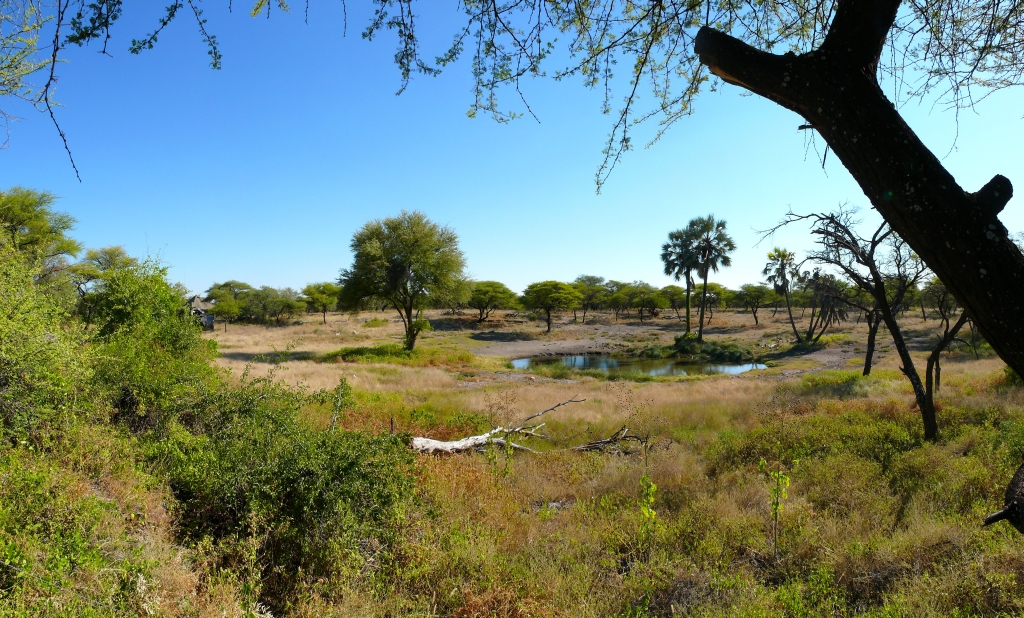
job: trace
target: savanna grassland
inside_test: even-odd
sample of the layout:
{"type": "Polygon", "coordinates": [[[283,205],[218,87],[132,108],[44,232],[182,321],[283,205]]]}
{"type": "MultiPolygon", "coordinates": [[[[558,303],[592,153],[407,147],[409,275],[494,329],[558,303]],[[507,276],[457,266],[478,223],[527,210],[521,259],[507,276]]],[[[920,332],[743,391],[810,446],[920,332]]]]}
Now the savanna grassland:
{"type": "MultiPolygon", "coordinates": [[[[387,559],[361,549],[357,576],[311,584],[281,609],[286,615],[514,617],[525,616],[1010,616],[1024,611],[1022,538],[1005,523],[983,530],[982,517],[1001,507],[1004,487],[1020,463],[1024,437],[1024,390],[983,342],[976,352],[964,342],[944,357],[939,408],[940,440],[927,444],[909,386],[884,340],[870,377],[861,377],[866,327],[850,320],[812,347],[791,348],[784,314],[762,309],[757,328],[748,312],[719,310],[705,332],[709,339],[744,346],[769,368],[734,376],[610,380],[585,372],[545,367],[534,373],[510,370],[507,359],[530,355],[599,352],[628,354],[671,343],[682,327],[672,316],[641,322],[598,313],[582,325],[566,314],[549,335],[542,321],[496,319],[479,324],[468,317],[429,314],[433,326],[412,354],[401,350],[402,325],[389,313],[328,314],[326,325],[313,316],[288,326],[235,326],[210,334],[221,354],[215,362],[235,375],[270,376],[301,389],[333,389],[343,377],[352,389],[352,405],[339,413],[329,405],[307,405],[300,414],[304,425],[326,431],[333,421],[346,430],[455,439],[504,425],[577,395],[586,400],[545,415],[547,440],[525,440],[539,455],[490,448],[479,454],[415,457],[414,488],[387,559]],[[619,443],[611,452],[574,452],[571,447],[611,435],[624,426],[644,441],[619,443]]],[[[902,321],[921,367],[938,321],[907,314],[902,321]]]]}

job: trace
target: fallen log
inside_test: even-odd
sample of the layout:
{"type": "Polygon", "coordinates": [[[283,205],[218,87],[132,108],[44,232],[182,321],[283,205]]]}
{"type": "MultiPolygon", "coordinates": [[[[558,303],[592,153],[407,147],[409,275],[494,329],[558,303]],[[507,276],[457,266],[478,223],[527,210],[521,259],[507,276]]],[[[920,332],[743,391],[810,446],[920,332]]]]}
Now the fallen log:
{"type": "Polygon", "coordinates": [[[416,452],[427,454],[455,454],[484,449],[488,445],[525,452],[535,453],[537,451],[511,441],[513,436],[548,439],[537,431],[545,424],[526,425],[530,421],[564,406],[574,403],[583,403],[586,399],[577,399],[578,395],[570,399],[527,417],[517,424],[509,427],[496,427],[485,433],[452,441],[441,441],[423,437],[414,437],[410,440],[409,447],[416,452]]]}
{"type": "Polygon", "coordinates": [[[480,435],[472,436],[453,441],[441,441],[423,437],[413,437],[410,442],[410,448],[415,451],[426,454],[454,454],[483,449],[489,444],[503,448],[509,445],[515,450],[530,452],[537,452],[532,449],[508,441],[503,437],[495,437],[503,434],[508,430],[498,427],[480,435]]]}
{"type": "MultiPolygon", "coordinates": [[[[599,451],[603,452],[624,442],[636,442],[642,446],[647,443],[647,439],[634,435],[627,435],[629,431],[628,427],[624,426],[607,438],[593,441],[572,448],[571,450],[581,452],[588,452],[599,451]]],[[[623,452],[617,448],[613,451],[616,455],[623,452]]]]}

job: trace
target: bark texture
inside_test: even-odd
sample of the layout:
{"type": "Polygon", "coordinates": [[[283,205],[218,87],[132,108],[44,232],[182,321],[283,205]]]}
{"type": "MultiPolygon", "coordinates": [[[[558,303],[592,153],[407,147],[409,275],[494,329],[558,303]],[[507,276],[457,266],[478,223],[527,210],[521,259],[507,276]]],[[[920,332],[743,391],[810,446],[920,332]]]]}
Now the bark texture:
{"type": "Polygon", "coordinates": [[[1011,181],[998,174],[975,194],[964,190],[907,125],[877,84],[878,59],[899,5],[899,0],[840,0],[828,35],[819,49],[803,54],[773,55],[754,48],[722,32],[703,26],[696,37],[695,48],[703,64],[724,81],[747,89],[801,115],[820,134],[856,180],[877,211],[941,279],[972,316],[985,337],[1006,363],[1024,375],[1024,294],[1024,258],[997,216],[1012,195],[1011,181]]]}

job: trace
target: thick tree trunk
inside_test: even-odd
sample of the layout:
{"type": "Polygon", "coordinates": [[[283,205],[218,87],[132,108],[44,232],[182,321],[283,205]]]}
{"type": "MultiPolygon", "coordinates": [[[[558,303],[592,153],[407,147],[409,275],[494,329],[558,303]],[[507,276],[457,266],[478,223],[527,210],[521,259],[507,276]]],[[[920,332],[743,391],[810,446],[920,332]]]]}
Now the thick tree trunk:
{"type": "Polygon", "coordinates": [[[724,33],[703,26],[695,39],[695,51],[717,77],[778,103],[805,118],[809,127],[819,132],[862,189],[874,207],[947,286],[972,315],[984,335],[1005,362],[1019,373],[1024,373],[1024,320],[1018,319],[1024,310],[1024,258],[997,216],[1012,195],[1011,182],[998,174],[976,193],[965,192],[904,121],[877,84],[877,63],[889,30],[894,22],[901,0],[840,0],[826,39],[818,49],[804,54],[773,55],[756,49],[724,33]]]}
{"type": "Polygon", "coordinates": [[[551,322],[552,324],[551,316],[551,312],[550,310],[546,310],[546,322],[547,328],[546,332],[549,333],[551,332],[551,322]]]}
{"type": "Polygon", "coordinates": [[[752,313],[755,320],[755,326],[759,326],[757,311],[759,310],[756,308],[752,308],[752,313]]]}
{"type": "Polygon", "coordinates": [[[881,317],[877,312],[870,315],[867,320],[869,330],[866,351],[865,362],[862,375],[869,377],[873,361],[873,356],[875,349],[877,332],[881,321],[881,317]]]}

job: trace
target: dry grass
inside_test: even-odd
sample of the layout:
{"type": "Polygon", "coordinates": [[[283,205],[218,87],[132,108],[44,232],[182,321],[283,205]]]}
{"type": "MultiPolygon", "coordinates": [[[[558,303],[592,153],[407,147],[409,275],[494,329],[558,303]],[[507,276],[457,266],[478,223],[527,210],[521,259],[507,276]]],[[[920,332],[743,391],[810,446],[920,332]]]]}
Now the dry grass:
{"type": "MultiPolygon", "coordinates": [[[[844,324],[828,347],[806,356],[781,354],[772,370],[686,382],[642,384],[524,378],[506,370],[319,362],[295,359],[349,347],[398,342],[400,324],[364,329],[351,327],[381,314],[332,317],[327,331],[312,323],[279,328],[237,327],[217,336],[225,353],[219,364],[240,372],[250,356],[280,350],[299,339],[284,364],[254,363],[250,370],[314,388],[333,388],[343,376],[356,390],[356,406],[342,415],[341,426],[352,430],[397,431],[443,439],[462,437],[525,416],[576,395],[588,400],[550,413],[544,430],[552,439],[530,445],[547,453],[509,458],[502,453],[419,459],[417,503],[410,509],[395,570],[371,592],[355,584],[330,598],[304,597],[292,615],[339,616],[778,616],[1017,615],[1024,610],[1024,540],[1005,526],[982,530],[979,518],[1000,505],[1002,488],[1018,462],[1014,449],[1024,445],[1024,390],[1005,387],[999,359],[958,353],[943,360],[943,388],[938,397],[941,441],[922,445],[918,413],[891,346],[882,345],[871,378],[859,377],[865,338],[864,325],[844,324]],[[572,453],[568,448],[624,427],[651,438],[646,456],[572,453]],[[780,507],[778,536],[773,531],[771,478],[757,466],[762,457],[793,481],[780,507]],[[639,505],[645,473],[655,482],[655,524],[645,523],[639,505]]],[[[670,319],[642,325],[600,316],[592,324],[560,324],[551,336],[536,323],[495,326],[447,317],[420,345],[493,353],[494,341],[562,344],[603,339],[622,349],[670,341],[678,331],[670,319]]],[[[746,313],[719,311],[707,337],[754,345],[787,341],[788,324],[764,311],[758,328],[746,313]]],[[[325,428],[331,410],[313,406],[302,411],[308,423],[325,428]]],[[[927,341],[929,323],[907,316],[915,346],[927,341]]],[[[913,352],[923,372],[925,349],[913,352]]]]}

